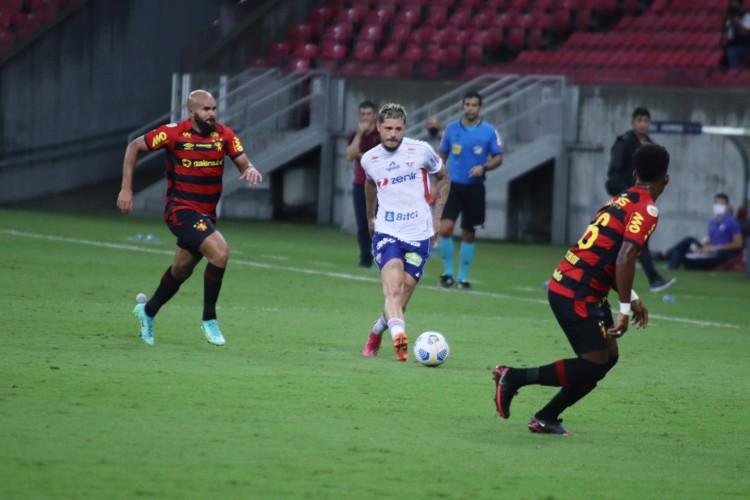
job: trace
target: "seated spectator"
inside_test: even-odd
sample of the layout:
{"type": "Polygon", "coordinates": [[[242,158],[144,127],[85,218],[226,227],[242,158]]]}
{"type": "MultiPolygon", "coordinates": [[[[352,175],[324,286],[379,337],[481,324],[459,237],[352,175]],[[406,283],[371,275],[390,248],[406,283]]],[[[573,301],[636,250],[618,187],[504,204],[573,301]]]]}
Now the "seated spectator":
{"type": "Polygon", "coordinates": [[[676,269],[683,265],[687,269],[711,269],[727,261],[740,253],[744,245],[743,235],[738,221],[731,213],[728,196],[722,192],[714,197],[713,211],[714,217],[708,222],[708,236],[704,238],[702,242],[692,237],[686,237],[666,252],[660,252],[658,258],[669,260],[669,269],[676,269]]]}
{"type": "Polygon", "coordinates": [[[723,24],[722,45],[725,50],[726,65],[730,68],[739,68],[743,60],[750,57],[750,13],[743,10],[743,0],[730,0],[728,5],[723,13],[722,20],[723,24]]]}

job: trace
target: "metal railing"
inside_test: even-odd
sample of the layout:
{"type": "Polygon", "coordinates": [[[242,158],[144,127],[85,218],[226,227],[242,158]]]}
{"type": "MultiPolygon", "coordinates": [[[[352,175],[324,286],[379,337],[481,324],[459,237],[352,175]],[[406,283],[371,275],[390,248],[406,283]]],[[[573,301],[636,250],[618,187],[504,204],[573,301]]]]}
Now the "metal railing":
{"type": "Polygon", "coordinates": [[[485,74],[470,81],[419,108],[409,112],[409,124],[406,130],[406,136],[417,137],[423,134],[423,123],[431,116],[437,116],[443,124],[460,119],[462,115],[462,98],[468,91],[475,90],[481,94],[483,102],[482,118],[497,127],[501,132],[505,145],[531,142],[545,134],[562,134],[563,95],[565,88],[565,78],[560,76],[538,75],[517,75],[485,74]]]}

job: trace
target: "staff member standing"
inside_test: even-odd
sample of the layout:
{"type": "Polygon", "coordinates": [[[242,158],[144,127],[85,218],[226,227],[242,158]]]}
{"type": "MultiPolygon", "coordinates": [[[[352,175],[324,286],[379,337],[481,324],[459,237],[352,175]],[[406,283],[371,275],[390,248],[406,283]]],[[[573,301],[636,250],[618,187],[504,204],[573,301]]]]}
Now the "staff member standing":
{"type": "Polygon", "coordinates": [[[451,180],[451,188],[441,220],[439,247],[445,271],[440,278],[439,287],[450,288],[454,283],[454,243],[452,237],[456,220],[461,215],[462,241],[459,256],[459,268],[457,289],[471,289],[468,276],[474,255],[475,229],[485,223],[485,187],[486,173],[500,166],[503,159],[502,139],[495,127],[481,120],[482,97],[478,92],[470,91],[463,97],[463,116],[461,120],[449,124],[446,129],[439,150],[440,158],[446,163],[451,180]]]}
{"type": "MultiPolygon", "coordinates": [[[[610,196],[618,196],[634,185],[634,170],[632,158],[635,151],[643,145],[654,143],[647,134],[651,124],[651,116],[649,110],[643,107],[636,107],[632,114],[631,130],[628,131],[617,137],[611,149],[606,189],[610,196]]],[[[675,283],[676,278],[666,279],[659,274],[654,265],[647,242],[639,254],[639,261],[648,279],[651,292],[661,292],[675,283]]]]}

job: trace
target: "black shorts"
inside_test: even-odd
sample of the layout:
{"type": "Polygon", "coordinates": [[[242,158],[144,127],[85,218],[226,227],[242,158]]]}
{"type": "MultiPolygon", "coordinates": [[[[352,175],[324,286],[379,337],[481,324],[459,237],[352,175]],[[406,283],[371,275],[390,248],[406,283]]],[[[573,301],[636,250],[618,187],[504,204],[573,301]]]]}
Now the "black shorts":
{"type": "Polygon", "coordinates": [[[461,229],[468,231],[474,231],[476,227],[483,226],[485,221],[485,188],[484,184],[451,184],[447,201],[446,202],[442,216],[443,220],[450,220],[455,222],[460,214],[462,218],[461,223],[461,229]]]}
{"type": "Polygon", "coordinates": [[[190,252],[196,260],[200,260],[202,255],[199,249],[204,240],[216,231],[216,228],[213,221],[208,217],[195,211],[187,209],[168,212],[165,216],[166,223],[171,232],[177,237],[177,246],[190,252]]]}
{"type": "Polygon", "coordinates": [[[607,345],[606,330],[614,325],[610,306],[606,298],[598,302],[584,304],[553,292],[548,292],[548,299],[553,312],[575,353],[579,354],[606,349],[607,345]],[[576,302],[585,309],[586,318],[576,311],[576,302]]]}

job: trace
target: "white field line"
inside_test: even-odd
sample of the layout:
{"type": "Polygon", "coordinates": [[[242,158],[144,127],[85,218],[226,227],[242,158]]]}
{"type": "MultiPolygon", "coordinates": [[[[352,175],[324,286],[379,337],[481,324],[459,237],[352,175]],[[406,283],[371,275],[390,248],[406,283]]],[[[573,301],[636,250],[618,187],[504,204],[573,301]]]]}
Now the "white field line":
{"type": "MultiPolygon", "coordinates": [[[[161,249],[151,248],[135,245],[104,242],[83,239],[49,235],[6,229],[0,229],[0,233],[7,234],[13,236],[38,239],[119,250],[168,255],[173,255],[174,251],[161,249]]],[[[232,259],[232,264],[280,271],[322,276],[355,281],[379,283],[381,279],[370,277],[350,274],[271,264],[239,259],[232,259]]],[[[716,327],[736,329],[745,329],[746,327],[730,323],[698,320],[664,315],[650,314],[650,318],[704,327],[716,327]]],[[[548,305],[547,300],[491,292],[473,291],[460,292],[496,299],[518,301],[543,305],[548,305]]],[[[452,291],[427,286],[419,289],[442,293],[448,293],[452,291]]]]}

